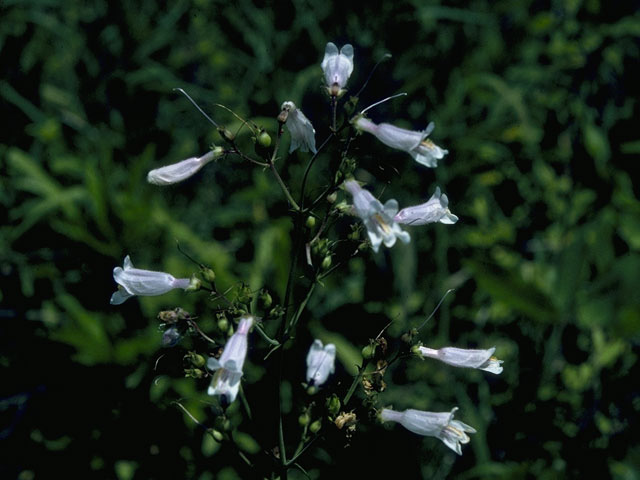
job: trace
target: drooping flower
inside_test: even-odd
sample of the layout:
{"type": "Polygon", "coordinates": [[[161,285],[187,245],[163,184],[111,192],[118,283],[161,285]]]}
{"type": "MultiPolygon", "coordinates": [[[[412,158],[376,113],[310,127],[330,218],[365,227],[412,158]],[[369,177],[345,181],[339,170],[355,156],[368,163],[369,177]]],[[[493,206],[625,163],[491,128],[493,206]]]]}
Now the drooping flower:
{"type": "Polygon", "coordinates": [[[346,189],[350,192],[353,197],[353,204],[355,212],[364,222],[374,252],[377,252],[382,242],[388,247],[392,247],[395,243],[397,238],[407,244],[410,240],[410,234],[402,230],[398,224],[394,221],[394,217],[398,210],[398,205],[397,201],[393,199],[389,200],[383,205],[366,189],[362,189],[356,181],[351,180],[344,183],[346,189]]]}
{"type": "Polygon", "coordinates": [[[182,181],[192,176],[208,163],[222,155],[224,150],[220,147],[215,147],[213,150],[200,157],[192,157],[174,164],[169,165],[149,171],[146,179],[149,183],[162,186],[174,184],[182,181]]]}
{"type": "Polygon", "coordinates": [[[280,108],[287,113],[286,125],[291,135],[291,141],[289,154],[298,148],[303,152],[311,151],[316,154],[315,137],[315,130],[310,122],[300,109],[298,109],[294,103],[290,101],[285,101],[280,108]]]}
{"type": "Polygon", "coordinates": [[[454,413],[459,409],[456,407],[449,412],[430,412],[408,409],[403,412],[399,412],[389,409],[383,409],[379,417],[384,421],[393,421],[399,423],[409,430],[420,435],[436,437],[442,441],[448,447],[461,456],[461,444],[469,443],[470,439],[467,433],[476,433],[475,429],[464,423],[453,419],[454,413]]]}
{"type": "Polygon", "coordinates": [[[255,318],[251,316],[246,316],[241,318],[236,332],[228,340],[219,359],[209,358],[207,362],[207,368],[215,372],[207,392],[210,396],[220,395],[222,404],[231,404],[235,399],[239,390],[243,367],[247,352],[248,344],[247,340],[248,334],[255,318]]]}
{"type": "Polygon", "coordinates": [[[129,256],[127,255],[124,260],[123,268],[119,267],[114,268],[113,273],[114,280],[119,284],[118,290],[114,292],[109,303],[116,305],[121,304],[129,298],[133,296],[155,296],[164,294],[173,289],[178,288],[188,289],[192,281],[188,278],[177,279],[169,273],[145,270],[134,268],[129,256]]]}
{"type": "Polygon", "coordinates": [[[397,223],[411,225],[421,225],[438,222],[445,224],[453,224],[458,221],[458,217],[450,212],[448,208],[448,198],[446,194],[442,194],[438,186],[435,192],[427,202],[420,205],[404,208],[395,215],[394,219],[397,223]]]}
{"type": "Polygon", "coordinates": [[[501,364],[504,362],[494,357],[495,347],[486,350],[478,349],[463,349],[452,347],[447,347],[439,349],[433,349],[421,346],[418,349],[422,356],[436,359],[453,366],[459,367],[474,368],[490,372],[490,373],[499,374],[504,370],[501,364]]]}
{"type": "Polygon", "coordinates": [[[353,121],[357,129],[370,133],[387,146],[408,152],[417,162],[428,167],[433,168],[437,166],[437,161],[445,156],[449,152],[437,146],[430,140],[426,138],[434,129],[434,122],[430,123],[424,131],[413,131],[397,127],[386,123],[376,124],[363,116],[359,116],[353,121]]]}
{"type": "Polygon", "coordinates": [[[344,88],[354,68],[354,61],[353,63],[354,51],[352,45],[348,44],[344,45],[339,51],[336,45],[332,42],[328,42],[325,49],[325,54],[321,65],[324,75],[327,89],[330,95],[335,96],[339,96],[344,92],[344,88]]]}
{"type": "Polygon", "coordinates": [[[334,344],[328,344],[323,347],[323,343],[318,339],[315,339],[309,351],[306,359],[307,369],[306,380],[311,385],[320,386],[325,383],[329,375],[335,372],[335,361],[336,349],[334,344]]]}

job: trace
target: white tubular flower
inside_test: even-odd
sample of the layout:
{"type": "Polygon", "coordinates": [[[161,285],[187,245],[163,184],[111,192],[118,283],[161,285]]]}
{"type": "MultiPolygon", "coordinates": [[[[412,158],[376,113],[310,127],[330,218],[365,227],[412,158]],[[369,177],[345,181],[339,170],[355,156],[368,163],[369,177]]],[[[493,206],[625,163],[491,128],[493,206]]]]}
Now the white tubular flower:
{"type": "Polygon", "coordinates": [[[219,359],[209,358],[207,362],[207,368],[215,372],[207,392],[210,396],[220,395],[222,404],[228,405],[235,400],[239,390],[243,367],[247,352],[248,344],[247,339],[249,330],[255,318],[251,316],[241,317],[237,330],[228,340],[219,359]]]}
{"type": "Polygon", "coordinates": [[[426,138],[433,130],[435,125],[431,122],[424,131],[413,131],[400,128],[389,124],[383,123],[377,125],[363,116],[360,116],[355,119],[355,126],[360,130],[370,133],[387,146],[408,152],[417,162],[425,166],[432,168],[437,167],[437,161],[445,156],[449,152],[437,146],[430,140],[426,138]]]}
{"type": "Polygon", "coordinates": [[[450,365],[458,367],[475,368],[499,375],[503,371],[502,362],[492,355],[495,351],[495,347],[486,350],[478,349],[463,349],[452,347],[446,347],[437,350],[420,346],[419,351],[425,357],[434,358],[450,365]]]}
{"type": "Polygon", "coordinates": [[[307,371],[306,378],[309,385],[320,386],[325,383],[329,375],[335,372],[335,362],[336,348],[334,344],[328,344],[323,347],[323,343],[319,340],[315,339],[308,353],[306,361],[307,367],[307,371]]]}
{"type": "Polygon", "coordinates": [[[398,210],[398,205],[397,201],[392,199],[387,201],[383,206],[367,189],[362,189],[356,181],[351,180],[344,183],[345,187],[352,195],[355,212],[364,222],[374,252],[378,252],[381,243],[388,247],[392,247],[395,243],[397,238],[406,243],[410,242],[410,237],[409,233],[402,230],[398,224],[394,221],[394,217],[398,210]]]}
{"type": "Polygon", "coordinates": [[[388,409],[383,409],[379,417],[384,421],[393,421],[399,423],[409,430],[420,435],[436,437],[442,441],[448,447],[461,456],[461,444],[469,443],[470,439],[467,433],[476,433],[475,429],[464,423],[453,419],[454,413],[459,409],[456,407],[449,412],[430,412],[408,409],[403,412],[399,412],[388,409]]]}
{"type": "Polygon", "coordinates": [[[339,52],[337,47],[334,43],[330,42],[326,44],[325,55],[322,62],[321,67],[323,71],[327,89],[330,95],[335,96],[339,96],[344,92],[344,88],[354,68],[354,61],[353,63],[354,51],[352,45],[348,44],[344,45],[339,52]]]}
{"type": "Polygon", "coordinates": [[[213,150],[200,157],[192,157],[174,164],[152,170],[147,174],[147,181],[152,184],[163,186],[178,183],[190,177],[199,171],[205,165],[223,154],[223,149],[220,147],[215,147],[213,150]]]}
{"type": "Polygon", "coordinates": [[[291,141],[289,154],[298,148],[303,152],[308,152],[309,150],[315,154],[317,150],[315,144],[315,130],[310,122],[300,109],[291,101],[287,101],[282,104],[281,109],[288,112],[286,124],[291,136],[291,141]]]}
{"type": "Polygon", "coordinates": [[[129,256],[127,255],[124,260],[123,268],[119,267],[114,268],[113,273],[114,280],[119,284],[119,288],[112,296],[110,302],[113,306],[121,304],[129,298],[133,296],[155,296],[164,294],[173,289],[178,288],[187,289],[190,285],[191,280],[188,278],[176,279],[169,273],[145,270],[134,268],[129,256]]]}
{"type": "Polygon", "coordinates": [[[441,193],[440,188],[437,187],[434,194],[426,203],[419,205],[405,208],[401,210],[395,215],[394,219],[397,223],[411,225],[421,225],[438,222],[445,224],[453,224],[458,221],[458,217],[450,212],[448,208],[449,201],[447,195],[441,193]]]}

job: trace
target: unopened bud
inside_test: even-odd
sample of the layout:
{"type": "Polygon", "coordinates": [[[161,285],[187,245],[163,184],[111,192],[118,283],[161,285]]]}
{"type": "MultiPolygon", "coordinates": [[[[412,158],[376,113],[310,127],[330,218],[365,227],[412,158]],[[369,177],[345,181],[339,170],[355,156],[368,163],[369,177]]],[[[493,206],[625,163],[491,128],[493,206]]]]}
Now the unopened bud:
{"type": "Polygon", "coordinates": [[[308,425],[311,419],[308,413],[304,413],[300,415],[298,419],[299,425],[303,427],[308,425]]]}
{"type": "Polygon", "coordinates": [[[172,347],[176,345],[179,341],[182,336],[178,328],[173,325],[164,331],[162,338],[162,347],[172,347]]]}
{"type": "Polygon", "coordinates": [[[232,426],[232,425],[229,419],[225,416],[218,416],[215,420],[214,424],[216,428],[223,431],[227,431],[231,430],[232,426]]]}
{"type": "Polygon", "coordinates": [[[213,429],[212,428],[211,432],[214,439],[218,442],[222,442],[222,441],[224,438],[223,434],[220,431],[213,429]]]}
{"type": "Polygon", "coordinates": [[[195,379],[203,378],[205,375],[204,371],[200,369],[196,368],[192,368],[190,369],[185,369],[185,377],[192,378],[197,378],[195,379]]]}
{"type": "Polygon", "coordinates": [[[328,399],[327,397],[326,405],[329,415],[333,417],[337,415],[340,410],[341,406],[340,400],[336,394],[332,394],[328,399]]]}
{"type": "Polygon", "coordinates": [[[220,135],[221,135],[224,140],[231,144],[234,144],[235,140],[235,134],[226,128],[221,126],[217,128],[220,135]]]}
{"type": "Polygon", "coordinates": [[[201,280],[194,275],[191,278],[189,286],[184,291],[191,292],[200,290],[202,284],[201,280]]]}
{"type": "Polygon", "coordinates": [[[310,432],[315,434],[316,433],[321,429],[322,425],[322,424],[321,420],[316,420],[309,426],[309,430],[310,432]]]}
{"type": "Polygon", "coordinates": [[[189,361],[196,367],[202,367],[205,365],[206,361],[204,357],[194,352],[190,352],[188,355],[189,361]]]}
{"type": "Polygon", "coordinates": [[[315,395],[318,391],[318,390],[317,386],[312,385],[308,387],[306,391],[308,395],[315,395]]]}
{"type": "Polygon", "coordinates": [[[327,269],[331,266],[332,262],[332,259],[330,255],[326,255],[328,256],[325,256],[322,262],[321,267],[326,270],[327,269]]]}
{"type": "Polygon", "coordinates": [[[308,228],[312,228],[315,226],[316,222],[316,221],[315,217],[311,216],[308,216],[306,220],[306,225],[308,228]]]}
{"type": "Polygon", "coordinates": [[[268,291],[264,290],[262,290],[258,298],[259,305],[261,309],[265,310],[269,308],[272,304],[272,298],[268,291]]]}
{"type": "Polygon", "coordinates": [[[217,317],[217,325],[220,331],[225,332],[226,332],[229,327],[229,323],[228,320],[224,314],[225,313],[219,313],[217,317]]]}
{"type": "Polygon", "coordinates": [[[212,283],[215,281],[215,277],[216,277],[215,273],[211,268],[205,267],[201,267],[201,272],[202,276],[207,282],[212,283]]]}
{"type": "Polygon", "coordinates": [[[327,195],[326,200],[331,204],[335,203],[337,199],[337,192],[332,192],[331,194],[327,195]]]}
{"type": "Polygon", "coordinates": [[[375,354],[375,345],[366,345],[362,350],[362,355],[364,359],[372,359],[375,354]]]}
{"type": "Polygon", "coordinates": [[[271,137],[265,130],[261,130],[257,137],[257,141],[262,147],[266,148],[270,147],[271,143],[271,137]]]}

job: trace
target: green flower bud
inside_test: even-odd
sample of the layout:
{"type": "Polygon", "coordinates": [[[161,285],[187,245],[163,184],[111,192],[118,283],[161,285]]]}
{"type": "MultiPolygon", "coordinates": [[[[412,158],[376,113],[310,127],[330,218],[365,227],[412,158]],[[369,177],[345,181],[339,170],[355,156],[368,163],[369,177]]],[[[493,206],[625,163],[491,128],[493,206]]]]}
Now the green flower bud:
{"type": "Polygon", "coordinates": [[[212,435],[214,439],[218,442],[222,442],[224,438],[223,434],[219,431],[214,429],[211,429],[212,435]]]}
{"type": "Polygon", "coordinates": [[[219,430],[225,431],[229,431],[232,429],[232,425],[230,420],[225,416],[217,416],[214,422],[215,427],[219,430]]]}
{"type": "Polygon", "coordinates": [[[219,128],[218,126],[218,131],[222,138],[226,141],[231,144],[234,144],[235,140],[235,134],[229,130],[224,127],[220,126],[219,128]]]}
{"type": "Polygon", "coordinates": [[[212,283],[215,281],[215,276],[216,278],[215,272],[210,268],[206,267],[202,267],[201,270],[201,274],[205,281],[212,283]]]}
{"type": "Polygon", "coordinates": [[[223,314],[218,316],[218,318],[217,325],[220,331],[225,332],[229,327],[229,323],[227,318],[223,314]]]}
{"type": "Polygon", "coordinates": [[[272,304],[272,298],[268,291],[264,290],[262,290],[258,298],[259,306],[261,309],[265,310],[269,308],[272,304]]]}
{"type": "Polygon", "coordinates": [[[298,419],[299,425],[303,427],[308,425],[311,419],[308,413],[304,412],[306,413],[301,414],[298,419]]]}
{"type": "Polygon", "coordinates": [[[321,266],[322,268],[326,270],[327,269],[331,266],[332,262],[332,259],[330,255],[327,255],[323,260],[321,266]]]}
{"type": "Polygon", "coordinates": [[[194,352],[190,352],[189,359],[194,366],[197,367],[202,367],[205,365],[206,361],[204,357],[194,352]]]}
{"type": "Polygon", "coordinates": [[[316,433],[321,429],[322,425],[322,424],[321,420],[316,420],[309,426],[309,430],[310,432],[315,434],[316,433]]]}
{"type": "Polygon", "coordinates": [[[316,222],[316,221],[315,217],[311,216],[308,216],[306,220],[306,225],[308,228],[312,228],[315,226],[316,222]]]}
{"type": "Polygon", "coordinates": [[[257,137],[257,141],[262,147],[266,148],[270,147],[271,143],[271,137],[265,130],[261,130],[258,135],[257,137]]]}
{"type": "Polygon", "coordinates": [[[334,192],[326,196],[327,201],[331,204],[335,203],[337,199],[337,192],[334,192]]]}
{"type": "Polygon", "coordinates": [[[317,393],[318,389],[316,386],[309,386],[306,391],[308,395],[314,395],[317,393]]]}
{"type": "Polygon", "coordinates": [[[336,394],[332,394],[328,399],[327,397],[326,405],[329,415],[333,417],[337,415],[339,412],[341,407],[341,403],[337,395],[336,394]]]}
{"type": "Polygon", "coordinates": [[[375,345],[366,345],[362,350],[362,355],[364,359],[370,359],[374,357],[375,353],[375,345]]]}

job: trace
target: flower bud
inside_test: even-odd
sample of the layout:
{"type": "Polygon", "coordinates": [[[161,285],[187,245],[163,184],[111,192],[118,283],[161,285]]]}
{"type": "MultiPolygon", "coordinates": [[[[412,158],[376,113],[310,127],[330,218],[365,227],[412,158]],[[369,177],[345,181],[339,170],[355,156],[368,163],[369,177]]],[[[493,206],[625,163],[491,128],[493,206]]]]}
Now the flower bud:
{"type": "Polygon", "coordinates": [[[194,275],[193,275],[190,280],[189,286],[184,291],[191,292],[200,290],[202,284],[201,280],[194,275]]]}
{"type": "Polygon", "coordinates": [[[314,385],[312,385],[308,387],[306,391],[308,395],[313,396],[311,395],[315,395],[318,391],[318,387],[314,385]]]}
{"type": "Polygon", "coordinates": [[[321,420],[315,420],[309,427],[309,431],[314,434],[318,432],[321,428],[322,427],[322,423],[321,420]]]}
{"type": "Polygon", "coordinates": [[[204,280],[212,284],[215,280],[215,276],[216,278],[215,272],[210,268],[206,267],[202,267],[201,269],[201,273],[204,280]]]}
{"type": "Polygon", "coordinates": [[[217,325],[220,331],[225,332],[226,332],[229,327],[229,323],[228,320],[224,314],[225,313],[219,313],[217,317],[217,325]]]}
{"type": "Polygon", "coordinates": [[[192,368],[190,369],[185,369],[185,377],[190,378],[197,378],[195,379],[203,378],[205,375],[204,371],[200,369],[196,368],[192,368]]]}
{"type": "Polygon", "coordinates": [[[226,128],[221,126],[217,128],[220,135],[221,135],[224,140],[231,144],[235,144],[235,134],[226,128]]]}
{"type": "Polygon", "coordinates": [[[308,425],[311,419],[308,413],[304,412],[306,413],[301,414],[298,419],[299,425],[303,427],[308,425]]]}
{"type": "Polygon", "coordinates": [[[219,431],[214,429],[211,429],[211,433],[214,439],[218,442],[222,442],[224,438],[223,434],[219,431]]]}
{"type": "Polygon", "coordinates": [[[172,326],[164,331],[162,338],[162,347],[172,347],[176,345],[179,341],[181,339],[182,335],[179,329],[174,326],[172,326]]]}
{"type": "Polygon", "coordinates": [[[326,270],[326,269],[330,268],[330,267],[332,263],[332,259],[330,255],[326,255],[328,256],[325,256],[322,262],[321,267],[326,270]]]}
{"type": "Polygon", "coordinates": [[[264,290],[262,290],[258,297],[259,307],[264,310],[267,310],[272,304],[272,298],[268,291],[264,290]]]}
{"type": "Polygon", "coordinates": [[[186,356],[187,359],[196,367],[202,367],[205,365],[206,361],[204,357],[194,352],[189,352],[186,356]]]}
{"type": "Polygon", "coordinates": [[[336,394],[332,394],[331,396],[327,398],[326,405],[326,407],[330,416],[333,417],[337,415],[340,410],[341,406],[341,402],[336,394]]]}
{"type": "Polygon", "coordinates": [[[257,139],[258,145],[259,143],[262,147],[267,148],[271,146],[271,137],[265,130],[261,130],[258,135],[257,139]]]}
{"type": "Polygon", "coordinates": [[[315,226],[316,222],[316,221],[315,217],[311,216],[311,215],[307,217],[306,221],[306,225],[308,228],[312,228],[315,226]]]}
{"type": "Polygon", "coordinates": [[[374,357],[375,353],[375,345],[366,345],[362,350],[362,355],[364,359],[370,359],[374,357]]]}
{"type": "Polygon", "coordinates": [[[217,416],[214,422],[215,427],[220,430],[225,431],[230,431],[232,427],[232,425],[229,419],[225,416],[217,416]]]}
{"type": "Polygon", "coordinates": [[[327,201],[331,204],[335,203],[337,199],[337,192],[334,192],[326,196],[327,201]]]}

